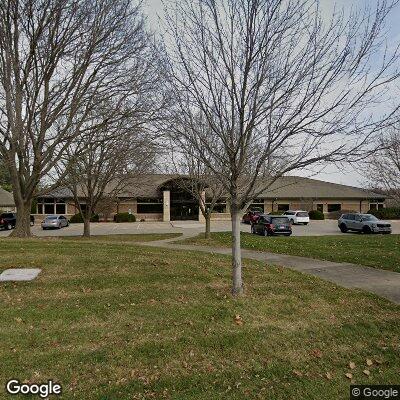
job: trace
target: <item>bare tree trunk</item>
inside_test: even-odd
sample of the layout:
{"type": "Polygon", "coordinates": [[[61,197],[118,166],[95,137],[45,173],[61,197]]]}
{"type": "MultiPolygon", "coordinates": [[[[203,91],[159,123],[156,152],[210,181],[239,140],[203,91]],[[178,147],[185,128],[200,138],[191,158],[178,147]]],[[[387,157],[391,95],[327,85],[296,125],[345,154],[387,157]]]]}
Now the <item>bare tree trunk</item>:
{"type": "Polygon", "coordinates": [[[85,216],[81,216],[83,217],[84,228],[83,237],[90,237],[90,217],[85,216]]]}
{"type": "Polygon", "coordinates": [[[243,294],[242,270],[241,257],[240,229],[240,214],[236,208],[231,209],[232,227],[232,282],[233,280],[232,295],[237,296],[243,294]]]}
{"type": "Polygon", "coordinates": [[[24,238],[31,237],[30,222],[31,200],[25,201],[18,201],[17,199],[16,203],[17,213],[16,224],[15,228],[9,236],[14,237],[24,238]]]}
{"type": "Polygon", "coordinates": [[[206,221],[205,228],[205,237],[206,239],[210,239],[211,237],[210,224],[211,226],[211,213],[206,213],[205,218],[205,223],[206,221]]]}

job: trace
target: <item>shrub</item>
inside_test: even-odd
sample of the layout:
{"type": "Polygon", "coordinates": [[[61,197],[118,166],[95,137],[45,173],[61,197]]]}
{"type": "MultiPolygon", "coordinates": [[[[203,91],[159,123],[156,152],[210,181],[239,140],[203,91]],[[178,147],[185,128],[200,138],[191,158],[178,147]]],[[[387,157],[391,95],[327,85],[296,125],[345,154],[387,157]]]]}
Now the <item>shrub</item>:
{"type": "Polygon", "coordinates": [[[125,213],[118,213],[114,215],[114,221],[118,223],[123,222],[135,222],[136,220],[136,218],[134,214],[131,214],[127,212],[123,212],[125,213]]]}
{"type": "MultiPolygon", "coordinates": [[[[76,213],[78,214],[74,214],[70,219],[70,223],[83,223],[83,219],[81,213],[76,213]]],[[[90,221],[93,222],[99,222],[99,215],[97,214],[93,214],[90,221]]]]}
{"type": "Polygon", "coordinates": [[[369,210],[368,213],[373,215],[380,219],[400,219],[400,207],[386,207],[388,208],[384,208],[376,210],[369,210]]]}
{"type": "Polygon", "coordinates": [[[309,218],[312,220],[324,220],[325,218],[324,213],[318,210],[310,210],[308,214],[309,214],[309,218]]]}

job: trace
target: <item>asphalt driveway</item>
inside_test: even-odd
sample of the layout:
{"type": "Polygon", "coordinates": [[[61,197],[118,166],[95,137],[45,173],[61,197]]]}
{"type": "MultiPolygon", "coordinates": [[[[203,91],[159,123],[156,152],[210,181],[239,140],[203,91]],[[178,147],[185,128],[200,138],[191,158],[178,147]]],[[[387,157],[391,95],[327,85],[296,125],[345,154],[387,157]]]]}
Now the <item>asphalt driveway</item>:
{"type": "MultiPolygon", "coordinates": [[[[115,223],[111,222],[105,223],[91,223],[91,231],[93,235],[133,234],[160,233],[182,233],[186,235],[195,235],[200,232],[204,231],[204,225],[196,221],[174,221],[170,222],[146,222],[124,223],[115,223]]],[[[327,220],[323,221],[311,221],[309,225],[293,225],[293,236],[311,236],[334,235],[342,235],[337,226],[337,221],[333,220],[327,220]]],[[[83,224],[71,224],[70,226],[59,230],[47,230],[43,231],[39,225],[35,225],[32,229],[32,233],[36,236],[78,236],[83,234],[83,224]]],[[[229,221],[213,221],[211,225],[211,230],[215,232],[228,231],[232,229],[229,221]]],[[[400,234],[400,221],[392,221],[393,233],[400,234]]],[[[250,225],[242,224],[240,229],[244,232],[250,232],[250,225]]],[[[0,231],[0,237],[4,237],[9,235],[10,231],[0,231]]]]}

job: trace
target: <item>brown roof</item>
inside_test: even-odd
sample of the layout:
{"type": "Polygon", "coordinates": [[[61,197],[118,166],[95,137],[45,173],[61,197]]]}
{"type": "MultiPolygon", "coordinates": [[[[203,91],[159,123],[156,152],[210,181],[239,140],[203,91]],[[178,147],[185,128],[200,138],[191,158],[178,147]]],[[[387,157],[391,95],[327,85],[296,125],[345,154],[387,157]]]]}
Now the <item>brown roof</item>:
{"type": "MultiPolygon", "coordinates": [[[[308,178],[293,176],[284,176],[272,184],[270,188],[257,197],[269,199],[316,198],[323,199],[327,198],[334,199],[364,199],[385,198],[385,196],[374,192],[356,187],[327,182],[308,178]]],[[[119,195],[120,198],[130,198],[145,197],[152,198],[161,196],[163,187],[170,181],[180,177],[176,174],[149,174],[133,178],[126,182],[125,188],[119,195]]],[[[72,197],[71,191],[65,188],[60,188],[48,195],[42,197],[72,197]]],[[[111,191],[111,184],[108,191],[106,188],[106,192],[111,191]]]]}
{"type": "Polygon", "coordinates": [[[2,188],[0,188],[0,207],[14,207],[15,205],[14,199],[12,193],[11,193],[7,191],[2,188]]]}
{"type": "Polygon", "coordinates": [[[308,178],[293,176],[284,176],[279,179],[267,190],[259,197],[275,199],[276,198],[313,198],[354,199],[385,198],[385,196],[368,190],[356,187],[322,181],[308,178]]]}

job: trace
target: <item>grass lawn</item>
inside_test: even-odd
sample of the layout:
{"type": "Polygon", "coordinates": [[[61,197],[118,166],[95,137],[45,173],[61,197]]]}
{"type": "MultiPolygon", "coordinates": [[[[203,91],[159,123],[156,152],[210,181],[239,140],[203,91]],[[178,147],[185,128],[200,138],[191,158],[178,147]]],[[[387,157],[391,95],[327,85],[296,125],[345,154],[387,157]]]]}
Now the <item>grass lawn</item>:
{"type": "MultiPolygon", "coordinates": [[[[400,272],[400,235],[368,235],[354,234],[329,236],[297,237],[265,237],[242,232],[241,237],[242,248],[261,251],[308,257],[312,258],[338,262],[347,262],[382,269],[400,272]]],[[[225,247],[231,246],[231,232],[220,232],[218,233],[212,233],[211,239],[204,239],[204,234],[178,242],[180,244],[192,244],[225,247]]]]}
{"type": "Polygon", "coordinates": [[[176,251],[100,241],[31,239],[27,240],[2,239],[0,243],[0,270],[11,267],[41,267],[43,272],[32,282],[0,283],[0,398],[8,398],[4,393],[5,382],[12,377],[40,383],[50,378],[62,384],[64,399],[273,399],[348,399],[350,379],[344,375],[351,372],[355,383],[399,384],[400,364],[400,307],[370,294],[339,288],[327,282],[286,269],[267,266],[261,263],[246,261],[244,267],[246,295],[236,300],[229,295],[230,277],[230,257],[198,253],[176,251]],[[350,361],[355,363],[355,369],[348,368],[350,361]],[[373,364],[367,368],[367,359],[373,364]]]}
{"type": "Polygon", "coordinates": [[[178,237],[183,235],[180,233],[162,233],[156,234],[152,233],[150,234],[123,234],[101,235],[94,235],[89,238],[85,238],[80,236],[78,238],[77,236],[63,237],[63,239],[72,240],[78,240],[89,241],[87,240],[122,242],[144,242],[160,240],[178,237]]]}

